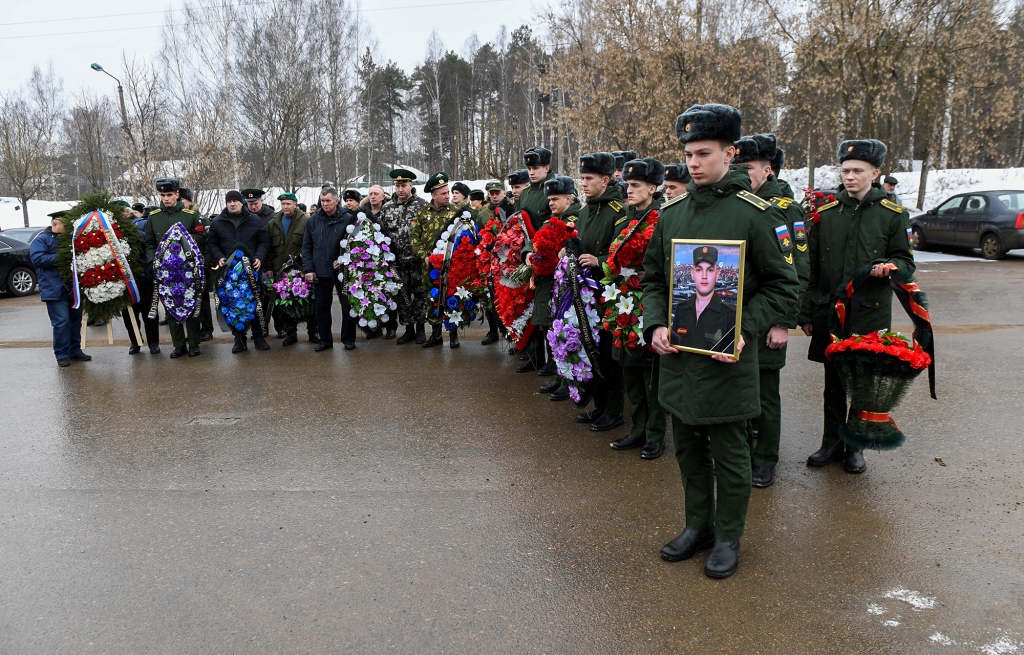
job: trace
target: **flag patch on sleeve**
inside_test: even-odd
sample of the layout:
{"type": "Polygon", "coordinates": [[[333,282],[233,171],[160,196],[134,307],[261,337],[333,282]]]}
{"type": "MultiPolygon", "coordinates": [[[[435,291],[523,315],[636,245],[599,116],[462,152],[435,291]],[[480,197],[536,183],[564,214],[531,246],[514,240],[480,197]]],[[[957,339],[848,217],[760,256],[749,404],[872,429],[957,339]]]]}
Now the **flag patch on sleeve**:
{"type": "Polygon", "coordinates": [[[807,239],[805,225],[804,221],[795,221],[794,224],[794,237],[795,241],[800,242],[805,242],[807,239]]]}
{"type": "Polygon", "coordinates": [[[789,252],[792,248],[788,226],[784,225],[774,227],[780,247],[783,252],[789,252]]]}

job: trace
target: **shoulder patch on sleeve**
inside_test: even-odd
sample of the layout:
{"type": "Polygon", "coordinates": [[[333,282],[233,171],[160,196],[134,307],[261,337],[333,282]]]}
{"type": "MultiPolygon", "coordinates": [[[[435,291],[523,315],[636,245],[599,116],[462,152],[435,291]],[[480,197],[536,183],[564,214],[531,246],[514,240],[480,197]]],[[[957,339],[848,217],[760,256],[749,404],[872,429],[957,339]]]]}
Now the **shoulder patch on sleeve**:
{"type": "Polygon", "coordinates": [[[774,228],[780,248],[785,253],[790,253],[792,249],[792,244],[790,232],[788,226],[785,224],[781,224],[774,228]]]}
{"type": "Polygon", "coordinates": [[[819,213],[823,211],[827,210],[839,205],[839,201],[837,200],[821,206],[817,208],[819,213]]]}
{"type": "Polygon", "coordinates": [[[688,192],[681,193],[682,194],[664,202],[659,209],[662,210],[688,197],[688,192]]]}
{"type": "Polygon", "coordinates": [[[737,193],[737,197],[757,207],[760,211],[764,211],[771,207],[771,203],[745,190],[743,190],[737,193]]]}
{"type": "Polygon", "coordinates": [[[794,230],[793,238],[796,243],[805,243],[807,240],[807,235],[804,221],[795,221],[793,225],[793,232],[794,230]]]}
{"type": "Polygon", "coordinates": [[[881,205],[886,208],[897,213],[901,213],[904,211],[904,207],[892,201],[887,198],[881,200],[881,205]]]}
{"type": "Polygon", "coordinates": [[[794,201],[793,199],[780,197],[772,197],[772,203],[781,209],[786,210],[794,201]]]}

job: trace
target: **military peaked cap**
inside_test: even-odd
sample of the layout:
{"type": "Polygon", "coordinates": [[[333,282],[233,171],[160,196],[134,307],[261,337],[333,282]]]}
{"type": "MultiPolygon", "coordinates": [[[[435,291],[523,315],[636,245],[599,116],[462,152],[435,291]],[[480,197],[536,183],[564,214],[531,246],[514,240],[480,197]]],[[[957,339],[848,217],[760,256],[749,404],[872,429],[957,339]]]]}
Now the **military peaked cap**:
{"type": "Polygon", "coordinates": [[[776,136],[772,134],[757,134],[744,137],[736,141],[734,145],[737,149],[737,153],[732,163],[739,164],[755,161],[771,162],[775,156],[777,148],[776,136]]]}
{"type": "Polygon", "coordinates": [[[64,218],[67,213],[67,210],[60,210],[47,214],[52,219],[60,219],[64,218]]]}
{"type": "Polygon", "coordinates": [[[241,192],[246,202],[253,202],[257,200],[261,200],[265,192],[261,189],[255,188],[250,188],[246,189],[242,189],[241,192]]]}
{"type": "Polygon", "coordinates": [[[686,165],[678,163],[666,165],[664,179],[667,181],[676,181],[688,184],[691,179],[691,176],[686,165]]]}
{"type": "Polygon", "coordinates": [[[718,249],[712,246],[699,246],[693,250],[693,265],[696,266],[703,261],[707,262],[712,265],[716,265],[718,261],[718,249]]]}
{"type": "Polygon", "coordinates": [[[549,196],[554,195],[575,195],[575,185],[573,179],[569,177],[560,175],[556,175],[544,183],[545,194],[549,196]]]}
{"type": "Polygon", "coordinates": [[[424,191],[430,193],[443,187],[448,185],[449,177],[446,172],[441,171],[430,176],[425,184],[424,191]]]}
{"type": "Polygon", "coordinates": [[[601,175],[613,176],[615,172],[615,158],[613,154],[608,152],[598,152],[583,155],[580,159],[580,174],[586,174],[587,173],[601,175]]]}
{"type": "Polygon", "coordinates": [[[406,169],[396,168],[389,173],[390,178],[396,182],[413,182],[416,178],[415,174],[406,169]]]}
{"type": "Polygon", "coordinates": [[[866,162],[877,168],[881,168],[887,153],[887,147],[880,141],[872,139],[864,140],[848,140],[843,142],[840,146],[837,155],[840,164],[852,159],[866,162]]]}
{"type": "Polygon", "coordinates": [[[665,167],[663,163],[656,159],[652,158],[646,158],[642,159],[635,159],[627,162],[624,167],[622,173],[622,179],[627,181],[632,180],[641,180],[657,186],[663,184],[665,177],[665,167]]]}
{"type": "Polygon", "coordinates": [[[161,193],[179,191],[180,185],[178,179],[172,177],[170,178],[160,178],[155,181],[156,190],[161,193]]]}
{"type": "Polygon", "coordinates": [[[525,166],[539,166],[550,165],[552,155],[551,151],[543,147],[538,146],[528,149],[523,156],[525,166]]]}
{"type": "Polygon", "coordinates": [[[715,140],[733,143],[741,137],[742,116],[739,111],[729,105],[713,104],[693,105],[678,117],[675,128],[678,139],[683,144],[704,140],[715,140]]]}

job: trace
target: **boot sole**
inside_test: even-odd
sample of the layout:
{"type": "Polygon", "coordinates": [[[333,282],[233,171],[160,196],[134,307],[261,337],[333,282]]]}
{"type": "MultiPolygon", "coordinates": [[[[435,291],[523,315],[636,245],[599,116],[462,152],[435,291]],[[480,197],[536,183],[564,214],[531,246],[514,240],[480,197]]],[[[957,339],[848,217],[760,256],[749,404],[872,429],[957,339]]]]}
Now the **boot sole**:
{"type": "Polygon", "coordinates": [[[735,574],[738,569],[738,561],[733,567],[726,571],[710,571],[705,567],[705,576],[716,579],[722,579],[727,578],[735,574]]]}
{"type": "Polygon", "coordinates": [[[675,562],[684,561],[690,559],[699,552],[703,550],[707,550],[713,547],[714,543],[713,537],[711,540],[697,545],[689,555],[676,557],[674,556],[668,556],[663,552],[659,553],[662,560],[669,562],[675,562]]]}

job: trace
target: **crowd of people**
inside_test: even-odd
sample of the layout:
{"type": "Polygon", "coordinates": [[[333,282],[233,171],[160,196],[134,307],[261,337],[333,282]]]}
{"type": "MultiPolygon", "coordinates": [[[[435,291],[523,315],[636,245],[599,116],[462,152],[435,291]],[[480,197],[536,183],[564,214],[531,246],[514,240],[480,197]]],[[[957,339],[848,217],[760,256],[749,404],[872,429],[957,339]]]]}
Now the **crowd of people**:
{"type": "MultiPolygon", "coordinates": [[[[344,237],[357,220],[371,219],[389,237],[400,288],[387,324],[364,330],[366,338],[441,347],[447,327],[431,296],[430,256],[452,222],[468,215],[477,229],[527,216],[533,233],[559,221],[573,227],[558,253],[595,280],[607,274],[601,267],[624,268],[615,258],[621,241],[648,227],[642,260],[627,267],[642,295],[641,344],[627,352],[622,335],[607,323],[595,328],[598,337],[588,353],[600,374],[593,377],[576,420],[596,433],[625,428],[625,398],[631,401],[628,432],[610,443],[616,450],[639,450],[642,459],[660,458],[669,419],[685,494],[686,528],[661,549],[664,560],[679,561],[711,548],[704,570],[709,577],[724,578],[736,572],[751,488],[773,485],[781,435],[780,371],[785,364],[790,330],[799,328],[811,338],[809,358],[824,365],[824,421],[821,447],[806,460],[813,467],[840,461],[851,474],[867,469],[862,452],[841,442],[838,428],[847,418],[846,396],[835,370],[824,357],[834,290],[861,267],[870,266],[873,283],[851,319],[851,329],[859,334],[890,327],[892,293],[886,278],[895,267],[908,274],[914,271],[907,211],[889,199],[878,181],[887,148],[871,139],[844,141],[837,154],[842,184],[811,222],[785,182],[777,177],[785,156],[772,134],[742,135],[740,113],[729,105],[695,105],[679,116],[675,128],[686,162],[665,164],[632,151],[598,152],[582,155],[575,179],[552,171],[552,153],[540,145],[523,153],[523,167],[477,191],[439,171],[423,186],[429,202],[414,192],[415,174],[402,168],[391,171],[393,194],[371,186],[367,195],[326,185],[308,212],[291,192],[280,193],[276,212],[264,202],[261,188],[227,192],[223,211],[206,219],[192,206],[192,192],[170,177],[156,181],[161,205],[152,210],[123,203],[124,218],[132,218],[145,236],[147,265],[152,273],[157,245],[174,223],[197,235],[208,271],[217,271],[237,246],[251,253],[252,267],[272,278],[290,266],[299,269],[315,291],[315,310],[304,326],[316,353],[334,348],[333,298],[343,307],[339,339],[347,351],[356,348],[357,326],[349,312],[349,290],[339,281],[344,237]],[[721,269],[716,248],[696,247],[681,269],[673,254],[673,240],[746,243],[740,329],[723,348],[716,348],[736,314],[715,292],[721,269]],[[691,270],[695,293],[682,302],[672,296],[673,278],[691,270]]],[[[519,352],[518,371],[552,378],[539,388],[554,402],[570,398],[569,383],[547,337],[556,318],[552,301],[553,275],[540,273],[540,254],[528,243],[522,258],[534,271],[533,335],[519,352]]],[[[55,268],[58,233],[66,227],[59,216],[31,248],[54,331],[54,350],[59,366],[91,358],[81,350],[75,313],[55,268]]],[[[200,344],[214,334],[209,297],[218,276],[209,274],[200,316],[168,323],[175,357],[200,355],[200,344]]],[[[153,295],[143,286],[138,307],[150,353],[160,353],[158,320],[145,301],[153,295]]],[[[235,354],[247,350],[250,331],[255,349],[269,349],[264,327],[255,321],[243,329],[233,329],[235,354]]],[[[299,320],[274,310],[273,330],[285,348],[297,343],[299,320]]],[[[484,346],[498,343],[509,329],[489,306],[484,346]]],[[[460,347],[458,329],[447,329],[450,348],[460,347]]],[[[131,355],[143,346],[132,334],[131,355]]]]}

